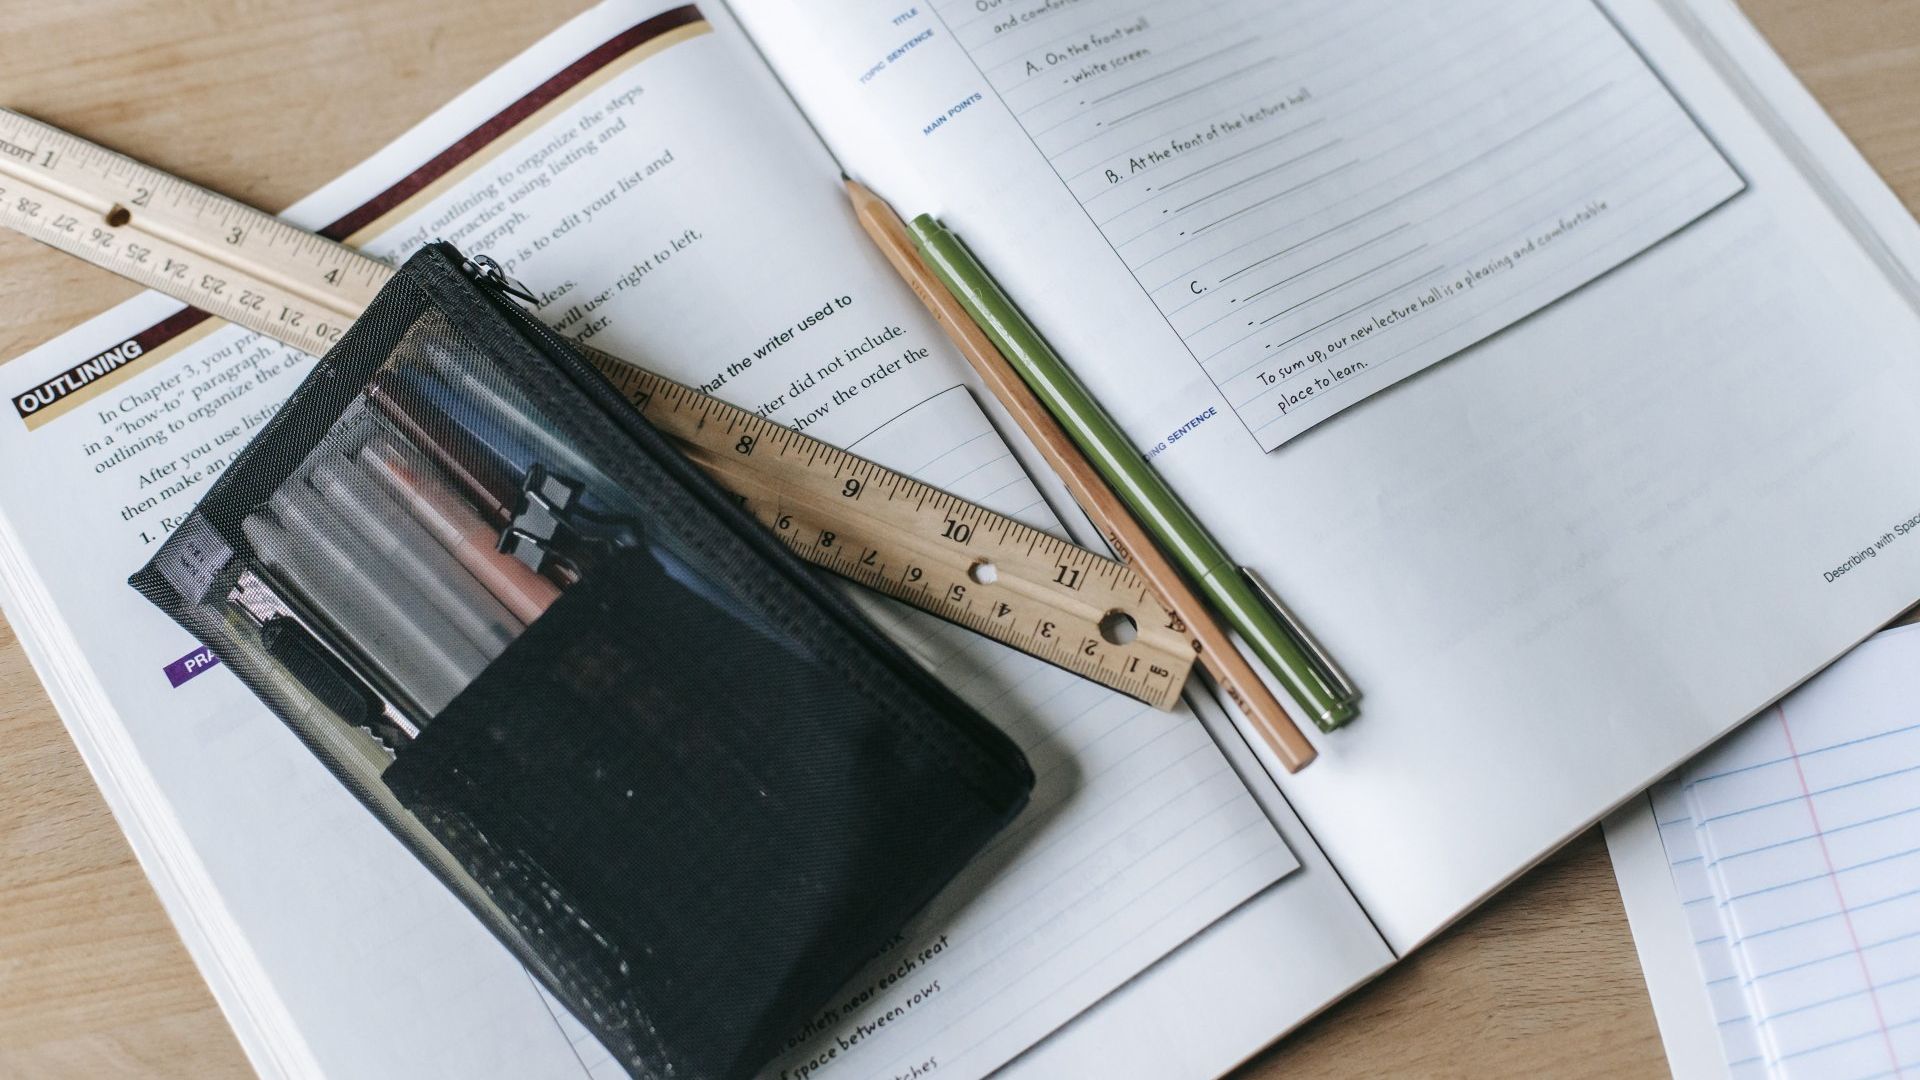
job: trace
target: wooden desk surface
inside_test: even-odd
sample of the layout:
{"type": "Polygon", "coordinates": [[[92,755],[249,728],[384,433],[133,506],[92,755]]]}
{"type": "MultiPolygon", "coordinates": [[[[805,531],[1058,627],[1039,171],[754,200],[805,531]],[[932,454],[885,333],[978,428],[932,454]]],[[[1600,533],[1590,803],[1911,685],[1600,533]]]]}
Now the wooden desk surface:
{"type": "MultiPolygon", "coordinates": [[[[0,101],[261,207],[281,208],[354,164],[584,4],[480,0],[435,5],[414,0],[167,4],[97,0],[82,5],[0,0],[7,62],[0,66],[0,101]]],[[[151,891],[9,629],[0,622],[0,1076],[41,1077],[170,1076],[208,1078],[246,1075],[241,1052],[151,891]]],[[[1302,1075],[1659,1075],[1665,1061],[1602,842],[1590,832],[1433,944],[1245,1069],[1245,1080],[1302,1075]]],[[[1920,3],[1915,0],[1745,0],[1757,23],[1911,207],[1920,208],[1920,3]]],[[[135,293],[133,286],[10,234],[0,236],[0,357],[14,356],[135,293]]]]}

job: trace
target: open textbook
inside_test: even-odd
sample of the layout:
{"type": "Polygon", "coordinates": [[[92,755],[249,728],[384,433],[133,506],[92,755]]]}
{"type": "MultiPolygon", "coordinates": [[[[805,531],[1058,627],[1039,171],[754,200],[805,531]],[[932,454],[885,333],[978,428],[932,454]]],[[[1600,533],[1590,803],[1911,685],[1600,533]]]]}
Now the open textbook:
{"type": "MultiPolygon", "coordinates": [[[[934,211],[959,230],[1230,551],[1276,585],[1367,692],[1362,717],[1290,777],[1195,683],[1189,710],[1160,714],[954,628],[867,597],[881,623],[1022,743],[1041,775],[1032,810],[827,1009],[791,1037],[774,1077],[1215,1076],[1379,972],[1585,825],[1835,658],[1920,595],[1920,363],[1920,231],[1729,3],[1567,0],[1536,4],[950,2],[932,5],[611,0],[570,22],[286,216],[393,260],[436,237],[497,258],[539,294],[539,314],[561,331],[1043,528],[1095,535],[852,222],[838,173],[856,174],[906,212],[934,211]]],[[[297,383],[311,360],[147,294],[0,368],[0,566],[9,616],[253,1062],[267,1074],[574,1076],[618,1068],[243,688],[122,582],[297,383]],[[404,1029],[366,1024],[367,1003],[398,995],[412,1003],[404,1029]]]]}

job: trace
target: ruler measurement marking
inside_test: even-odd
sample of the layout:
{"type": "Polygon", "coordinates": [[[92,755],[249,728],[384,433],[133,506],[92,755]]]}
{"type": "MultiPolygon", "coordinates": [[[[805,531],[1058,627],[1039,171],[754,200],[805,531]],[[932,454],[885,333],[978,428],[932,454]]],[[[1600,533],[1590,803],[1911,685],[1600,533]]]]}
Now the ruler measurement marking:
{"type": "MultiPolygon", "coordinates": [[[[1130,570],[1027,525],[643,369],[590,354],[624,396],[802,558],[925,611],[1164,708],[1175,702],[1193,658],[1185,638],[1161,629],[1166,621],[1150,589],[1130,570]],[[1078,568],[1099,568],[1082,581],[1099,587],[1076,595],[1049,580],[1053,571],[1034,562],[1036,552],[1078,568]],[[1141,634],[1125,646],[1106,640],[1097,625],[1110,609],[1138,613],[1141,634]],[[990,584],[974,574],[980,563],[992,563],[998,573],[990,584]],[[736,452],[741,435],[753,437],[752,452],[736,452]],[[1155,680],[1127,674],[1145,666],[1155,680]],[[884,499],[865,498],[877,483],[884,499]]],[[[394,272],[391,266],[269,215],[27,118],[0,110],[0,223],[300,351],[321,355],[394,272]],[[39,202],[38,212],[23,212],[23,200],[39,202]]]]}

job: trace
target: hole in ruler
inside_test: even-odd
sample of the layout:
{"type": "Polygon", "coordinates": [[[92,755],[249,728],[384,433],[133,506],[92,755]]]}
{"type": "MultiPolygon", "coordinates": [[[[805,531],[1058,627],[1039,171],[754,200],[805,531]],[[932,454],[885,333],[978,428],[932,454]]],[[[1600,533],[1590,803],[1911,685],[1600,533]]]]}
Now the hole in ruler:
{"type": "Polygon", "coordinates": [[[1099,629],[1103,638],[1111,644],[1124,646],[1135,640],[1138,635],[1138,625],[1135,619],[1125,611],[1115,610],[1104,615],[1099,624],[1099,629]]]}
{"type": "Polygon", "coordinates": [[[131,219],[131,213],[125,206],[116,203],[105,215],[105,221],[108,226],[117,228],[126,225],[131,219]]]}
{"type": "Polygon", "coordinates": [[[997,569],[989,560],[977,560],[969,569],[968,574],[971,579],[978,584],[987,585],[993,584],[997,579],[997,569]]]}

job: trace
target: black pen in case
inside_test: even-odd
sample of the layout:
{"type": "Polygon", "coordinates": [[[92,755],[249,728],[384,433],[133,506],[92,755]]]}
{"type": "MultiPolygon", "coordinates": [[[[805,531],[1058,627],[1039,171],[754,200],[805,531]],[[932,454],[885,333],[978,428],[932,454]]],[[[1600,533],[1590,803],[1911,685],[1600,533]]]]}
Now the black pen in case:
{"type": "Polygon", "coordinates": [[[392,747],[419,734],[419,725],[367,683],[308,623],[303,615],[254,569],[244,569],[228,593],[229,607],[242,615],[255,632],[261,648],[318,704],[327,707],[349,724],[371,729],[392,747]]]}
{"type": "Polygon", "coordinates": [[[271,517],[258,512],[248,516],[243,526],[247,540],[263,564],[302,595],[352,647],[358,656],[381,671],[391,683],[397,686],[421,716],[431,717],[441,711],[485,666],[485,656],[439,613],[419,587],[384,565],[376,553],[356,537],[304,484],[289,485],[276,492],[270,503],[271,517]]]}

